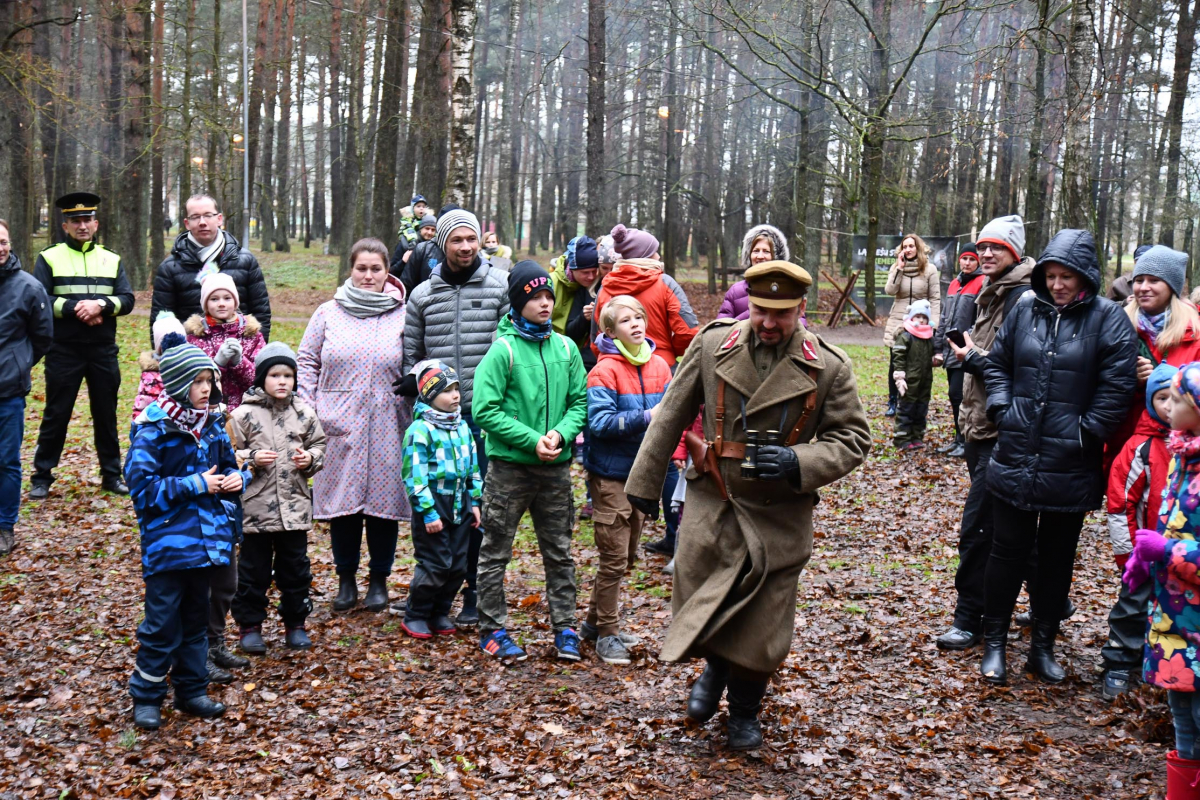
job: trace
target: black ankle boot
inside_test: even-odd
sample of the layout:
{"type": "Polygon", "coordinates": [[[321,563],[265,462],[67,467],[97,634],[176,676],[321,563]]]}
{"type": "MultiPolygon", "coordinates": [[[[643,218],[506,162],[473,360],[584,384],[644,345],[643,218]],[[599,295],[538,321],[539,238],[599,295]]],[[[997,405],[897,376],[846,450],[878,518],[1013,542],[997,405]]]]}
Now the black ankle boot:
{"type": "Polygon", "coordinates": [[[354,608],[358,602],[358,592],[355,575],[352,574],[348,575],[339,575],[339,590],[337,595],[333,601],[332,606],[334,611],[346,611],[354,608]]]}
{"type": "Polygon", "coordinates": [[[728,697],[729,713],[727,727],[728,745],[730,749],[735,751],[755,749],[762,746],[763,740],[761,725],[758,718],[762,703],[768,684],[768,680],[749,680],[730,676],[728,684],[728,697]]]}
{"type": "Polygon", "coordinates": [[[1053,647],[1059,628],[1059,621],[1048,622],[1043,620],[1035,619],[1032,626],[1031,641],[1026,670],[1035,673],[1044,681],[1050,683],[1061,683],[1065,678],[1065,671],[1054,659],[1053,647]]]}
{"type": "Polygon", "coordinates": [[[1007,682],[1006,659],[1006,650],[1009,627],[1009,622],[1008,618],[999,619],[983,617],[984,654],[980,669],[985,681],[993,684],[1002,685],[1007,682]]]}
{"type": "Polygon", "coordinates": [[[691,689],[687,705],[687,716],[698,722],[707,722],[716,712],[728,682],[730,669],[728,663],[721,659],[711,658],[706,661],[706,666],[700,677],[695,681],[691,689]]]}
{"type": "Polygon", "coordinates": [[[370,573],[368,593],[364,598],[363,605],[369,611],[376,612],[384,610],[388,601],[387,574],[370,573]]]}

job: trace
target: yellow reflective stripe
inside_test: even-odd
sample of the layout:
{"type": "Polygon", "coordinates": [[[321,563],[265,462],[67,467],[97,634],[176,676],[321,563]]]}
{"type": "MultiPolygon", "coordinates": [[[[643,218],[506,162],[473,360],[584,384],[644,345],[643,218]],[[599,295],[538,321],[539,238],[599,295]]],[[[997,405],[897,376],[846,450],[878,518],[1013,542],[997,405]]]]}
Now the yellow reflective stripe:
{"type": "Polygon", "coordinates": [[[119,297],[112,297],[108,298],[113,307],[113,316],[119,315],[122,309],[122,303],[119,297]]]}
{"type": "Polygon", "coordinates": [[[72,284],[55,286],[53,292],[56,296],[69,295],[89,294],[102,295],[112,295],[114,291],[113,287],[96,284],[72,284]]]}
{"type": "Polygon", "coordinates": [[[67,298],[57,298],[53,304],[53,315],[58,318],[63,318],[63,309],[67,301],[67,298]]]}

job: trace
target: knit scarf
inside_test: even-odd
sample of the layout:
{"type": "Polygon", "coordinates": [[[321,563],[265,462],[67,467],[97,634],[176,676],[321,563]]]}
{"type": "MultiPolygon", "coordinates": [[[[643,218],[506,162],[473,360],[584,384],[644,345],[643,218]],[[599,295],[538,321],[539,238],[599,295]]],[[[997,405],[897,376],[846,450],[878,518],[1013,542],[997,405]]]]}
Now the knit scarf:
{"type": "Polygon", "coordinates": [[[457,430],[462,420],[461,411],[451,412],[442,412],[419,400],[415,407],[415,411],[428,423],[440,429],[451,431],[457,430]]]}
{"type": "Polygon", "coordinates": [[[400,298],[386,291],[379,292],[361,289],[354,286],[351,279],[347,279],[345,283],[336,290],[334,298],[341,308],[351,315],[357,318],[366,318],[375,316],[392,310],[400,304],[400,298]]]}
{"type": "Polygon", "coordinates": [[[552,323],[548,321],[542,325],[528,320],[514,310],[510,310],[510,319],[520,337],[529,341],[538,342],[549,339],[553,332],[552,323]]]}
{"type": "Polygon", "coordinates": [[[200,282],[211,273],[219,272],[218,260],[225,247],[226,241],[224,232],[218,229],[218,235],[211,244],[206,247],[200,244],[189,231],[187,241],[197,250],[197,257],[201,265],[196,281],[200,282]]]}
{"type": "Polygon", "coordinates": [[[904,329],[914,337],[925,340],[932,338],[934,332],[932,327],[928,324],[918,324],[913,320],[908,320],[903,323],[904,329]]]}
{"type": "Polygon", "coordinates": [[[198,442],[208,418],[208,409],[197,409],[184,406],[166,394],[162,394],[156,401],[165,414],[172,425],[183,432],[190,434],[198,442]]]}
{"type": "Polygon", "coordinates": [[[653,348],[644,340],[637,351],[631,352],[621,340],[617,339],[612,339],[618,351],[634,366],[641,366],[647,363],[653,355],[653,348]]]}
{"type": "Polygon", "coordinates": [[[1144,333],[1152,346],[1156,346],[1157,336],[1161,334],[1170,321],[1170,306],[1162,312],[1155,315],[1149,315],[1139,309],[1137,316],[1137,324],[1138,330],[1144,333]]]}
{"type": "Polygon", "coordinates": [[[1171,454],[1180,455],[1185,459],[1190,459],[1200,455],[1200,437],[1186,431],[1172,430],[1167,442],[1167,449],[1171,454]]]}

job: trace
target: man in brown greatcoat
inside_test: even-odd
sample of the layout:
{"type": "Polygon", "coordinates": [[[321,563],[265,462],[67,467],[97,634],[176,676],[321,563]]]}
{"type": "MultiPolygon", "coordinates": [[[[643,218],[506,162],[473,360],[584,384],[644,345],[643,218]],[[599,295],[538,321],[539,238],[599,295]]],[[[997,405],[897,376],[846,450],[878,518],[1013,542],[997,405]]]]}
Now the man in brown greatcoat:
{"type": "Polygon", "coordinates": [[[749,268],[750,319],[739,322],[719,319],[705,327],[691,344],[648,430],[625,487],[632,505],[655,516],[668,462],[682,434],[703,406],[704,443],[695,442],[676,554],[672,621],[660,658],[673,662],[703,656],[708,664],[689,694],[688,716],[700,722],[711,718],[728,686],[730,748],[753,749],[763,742],[758,715],[770,675],[783,663],[791,646],[799,576],[812,551],[812,515],[818,489],[850,473],[865,460],[872,439],[848,356],[799,325],[811,277],[790,262],[772,261],[749,268]],[[747,448],[748,430],[760,440],[777,431],[776,443],[747,448]],[[707,444],[709,458],[696,458],[707,444]]]}

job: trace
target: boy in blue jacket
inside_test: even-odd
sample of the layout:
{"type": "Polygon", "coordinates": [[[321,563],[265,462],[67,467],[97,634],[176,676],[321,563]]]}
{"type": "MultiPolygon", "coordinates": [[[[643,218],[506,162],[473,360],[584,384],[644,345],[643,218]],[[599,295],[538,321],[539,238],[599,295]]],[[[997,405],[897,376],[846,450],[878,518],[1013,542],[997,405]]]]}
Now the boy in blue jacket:
{"type": "Polygon", "coordinates": [[[166,677],[170,674],[177,709],[205,719],[221,715],[226,707],[207,697],[207,626],[211,568],[229,565],[236,539],[239,510],[236,501],[250,477],[239,470],[221,415],[208,410],[217,367],[201,349],[189,344],[177,333],[164,337],[160,369],[164,392],[134,422],[124,471],[140,526],[145,602],[144,620],[138,628],[139,649],[128,689],[134,701],[134,725],[144,729],[157,729],[161,724],[160,706],[167,693],[166,677]]]}

